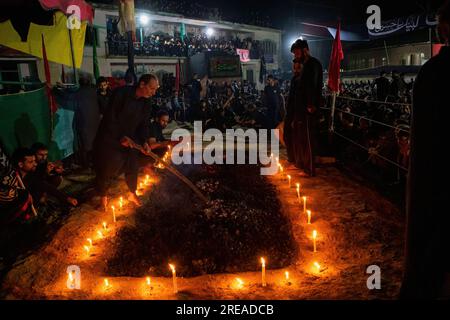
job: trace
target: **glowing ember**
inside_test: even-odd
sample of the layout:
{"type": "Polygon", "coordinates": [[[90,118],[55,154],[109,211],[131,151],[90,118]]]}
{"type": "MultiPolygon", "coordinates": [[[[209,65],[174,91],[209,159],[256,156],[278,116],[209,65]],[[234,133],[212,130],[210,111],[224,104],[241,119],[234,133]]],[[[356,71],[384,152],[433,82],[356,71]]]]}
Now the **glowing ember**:
{"type": "Polygon", "coordinates": [[[243,288],[244,282],[239,278],[234,279],[236,280],[237,286],[239,289],[243,288]]]}

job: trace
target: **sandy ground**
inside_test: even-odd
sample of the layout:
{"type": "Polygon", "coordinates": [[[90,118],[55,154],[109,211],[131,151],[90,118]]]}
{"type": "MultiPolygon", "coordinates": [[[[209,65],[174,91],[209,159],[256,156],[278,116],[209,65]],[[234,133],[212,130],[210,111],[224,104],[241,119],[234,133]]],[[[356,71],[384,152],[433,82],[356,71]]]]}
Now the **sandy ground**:
{"type": "MultiPolygon", "coordinates": [[[[295,263],[285,269],[273,270],[270,266],[270,257],[267,257],[266,288],[261,286],[261,272],[209,275],[190,278],[177,278],[178,294],[173,293],[173,284],[169,269],[167,277],[151,277],[151,285],[147,285],[145,278],[112,278],[105,274],[106,262],[113,254],[117,240],[115,236],[120,228],[126,225],[134,225],[133,207],[125,202],[124,210],[120,211],[118,200],[121,194],[125,195],[125,184],[123,179],[118,180],[112,191],[111,202],[116,208],[117,224],[113,223],[111,210],[104,212],[95,209],[95,198],[75,210],[49,243],[23,260],[17,262],[6,276],[1,289],[8,299],[253,299],[395,299],[399,291],[402,272],[404,219],[398,209],[374,191],[346,177],[333,167],[318,168],[317,178],[299,178],[297,170],[285,170],[285,175],[269,176],[268,181],[276,186],[283,205],[284,214],[291,220],[299,253],[295,263]],[[370,264],[381,267],[381,290],[368,290],[366,283],[369,274],[365,271],[370,264]],[[81,271],[81,290],[67,289],[67,268],[71,265],[78,265],[81,271]],[[298,201],[295,186],[296,181],[301,183],[301,195],[307,196],[307,209],[312,210],[312,224],[308,225],[306,216],[303,211],[303,204],[298,201]],[[317,253],[313,252],[312,230],[317,230],[317,253]],[[102,230],[103,238],[99,236],[104,220],[108,224],[107,231],[102,230]],[[292,188],[288,186],[287,173],[291,176],[292,188]],[[93,247],[88,246],[87,238],[93,239],[93,247]],[[83,249],[85,245],[91,248],[89,254],[83,249]],[[243,285],[239,286],[236,278],[243,280],[243,285]],[[285,271],[289,271],[289,282],[285,277],[285,271]],[[109,288],[104,283],[105,277],[109,282],[109,288]],[[313,263],[320,263],[320,271],[313,263]]],[[[152,188],[148,186],[144,198],[148,198],[152,188]]],[[[151,176],[152,183],[158,183],[158,177],[151,176]]],[[[281,163],[287,165],[282,154],[281,163]]]]}

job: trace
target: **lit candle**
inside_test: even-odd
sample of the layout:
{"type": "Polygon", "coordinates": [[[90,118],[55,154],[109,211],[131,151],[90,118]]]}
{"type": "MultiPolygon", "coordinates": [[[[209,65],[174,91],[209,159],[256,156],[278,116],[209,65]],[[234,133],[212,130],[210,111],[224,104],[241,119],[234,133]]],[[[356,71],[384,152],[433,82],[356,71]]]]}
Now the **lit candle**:
{"type": "Polygon", "coordinates": [[[149,185],[150,183],[149,179],[149,175],[146,175],[146,177],[144,183],[145,185],[149,185]]]}
{"type": "Polygon", "coordinates": [[[150,288],[151,284],[151,282],[150,277],[146,277],[146,283],[149,288],[150,288]]]}
{"type": "Polygon", "coordinates": [[[266,285],[265,269],[265,259],[261,257],[262,271],[262,286],[265,287],[266,285]]]}
{"type": "Polygon", "coordinates": [[[140,182],[139,187],[139,189],[143,189],[144,187],[142,182],[140,182]]]}
{"type": "Polygon", "coordinates": [[[123,197],[120,197],[119,203],[120,209],[120,211],[122,211],[123,203],[123,197]]]}
{"type": "Polygon", "coordinates": [[[317,232],[316,230],[313,230],[313,242],[314,252],[317,252],[316,248],[316,244],[317,232]]]}
{"type": "Polygon", "coordinates": [[[300,183],[296,183],[296,190],[298,199],[300,202],[300,183]]]}
{"type": "Polygon", "coordinates": [[[286,283],[289,284],[290,283],[289,278],[289,272],[287,271],[285,271],[285,275],[286,283]]]}
{"type": "Polygon", "coordinates": [[[289,188],[291,188],[291,176],[289,175],[287,175],[289,188]]]}
{"type": "Polygon", "coordinates": [[[302,197],[303,201],[303,212],[306,213],[306,201],[307,199],[306,198],[308,197],[304,196],[302,197]]]}
{"type": "Polygon", "coordinates": [[[87,240],[91,248],[93,245],[93,243],[91,238],[88,238],[87,240]]]}
{"type": "Polygon", "coordinates": [[[172,270],[173,280],[173,287],[174,293],[177,293],[178,292],[177,285],[176,273],[175,266],[171,264],[169,264],[170,269],[172,270]]]}
{"type": "Polygon", "coordinates": [[[85,250],[88,255],[90,251],[90,247],[85,245],[84,247],[84,251],[85,250]]]}
{"type": "Polygon", "coordinates": [[[311,210],[307,210],[307,224],[311,224],[311,210]]]}
{"type": "Polygon", "coordinates": [[[99,231],[101,230],[97,231],[97,233],[99,237],[99,238],[103,238],[103,235],[101,231],[99,231]]]}
{"type": "Polygon", "coordinates": [[[107,224],[108,223],[104,222],[102,224],[103,226],[103,228],[106,232],[107,230],[107,224]]]}
{"type": "Polygon", "coordinates": [[[115,207],[113,206],[111,206],[112,211],[113,215],[113,222],[116,223],[116,222],[115,207]]]}

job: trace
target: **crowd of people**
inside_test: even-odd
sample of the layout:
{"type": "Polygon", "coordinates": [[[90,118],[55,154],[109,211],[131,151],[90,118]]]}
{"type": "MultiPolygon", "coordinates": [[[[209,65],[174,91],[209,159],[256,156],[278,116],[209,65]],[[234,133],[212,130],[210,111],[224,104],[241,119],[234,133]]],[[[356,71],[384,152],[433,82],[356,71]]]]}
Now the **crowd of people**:
{"type": "Polygon", "coordinates": [[[170,0],[136,0],[136,7],[159,12],[165,12],[183,15],[184,17],[194,18],[217,21],[221,20],[228,21],[235,21],[235,22],[264,27],[273,27],[273,19],[266,15],[256,8],[247,14],[242,16],[237,17],[236,15],[230,16],[223,12],[217,8],[202,5],[194,1],[180,0],[176,1],[170,0]]]}
{"type": "MultiPolygon", "coordinates": [[[[259,41],[255,41],[250,38],[244,39],[240,39],[237,37],[227,39],[223,37],[211,37],[204,33],[182,38],[180,35],[172,36],[160,33],[145,35],[141,40],[139,34],[137,38],[138,41],[134,43],[134,54],[140,56],[158,56],[181,57],[192,56],[198,53],[207,52],[219,53],[226,55],[237,55],[236,49],[249,49],[250,59],[257,59],[263,54],[259,41]]],[[[126,36],[119,33],[110,31],[107,35],[108,51],[109,55],[127,55],[128,45],[126,36]]]]}
{"type": "MultiPolygon", "coordinates": [[[[341,141],[342,145],[338,148],[343,159],[350,160],[372,167],[373,172],[377,172],[377,176],[387,183],[400,183],[405,181],[409,160],[409,143],[411,112],[411,97],[413,85],[413,81],[406,82],[398,73],[393,72],[391,81],[386,77],[386,73],[382,72],[380,77],[372,81],[359,81],[341,85],[342,91],[336,101],[335,126],[336,132],[355,142],[355,144],[350,144],[346,141],[341,141]],[[379,175],[380,171],[384,174],[379,175]]],[[[328,106],[331,106],[331,97],[329,97],[328,106]]]]}

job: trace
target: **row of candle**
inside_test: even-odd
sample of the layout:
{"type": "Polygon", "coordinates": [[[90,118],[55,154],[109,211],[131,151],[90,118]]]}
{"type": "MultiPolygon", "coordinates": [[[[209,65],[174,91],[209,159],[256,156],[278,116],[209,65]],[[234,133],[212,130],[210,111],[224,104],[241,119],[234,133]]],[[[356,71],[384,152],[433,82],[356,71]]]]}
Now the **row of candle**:
{"type": "MultiPolygon", "coordinates": [[[[312,211],[307,209],[307,197],[305,196],[301,196],[300,190],[301,184],[297,182],[295,185],[296,187],[297,198],[299,202],[299,203],[303,203],[303,213],[306,215],[307,219],[307,225],[311,225],[312,211]]],[[[317,251],[317,230],[313,230],[312,234],[313,244],[313,252],[316,253],[317,251]]],[[[280,163],[278,158],[276,158],[277,165],[279,169],[281,176],[285,175],[284,174],[283,166],[280,163]]],[[[292,186],[292,181],[291,183],[292,178],[290,175],[286,175],[288,180],[288,184],[289,190],[292,186]]],[[[318,262],[314,262],[314,266],[319,270],[320,270],[320,265],[318,262]]],[[[272,153],[271,158],[273,158],[273,154],[272,153]]]]}
{"type": "MultiPolygon", "coordinates": [[[[172,273],[172,279],[173,293],[178,293],[177,277],[175,265],[169,263],[169,267],[172,273]]],[[[262,272],[261,283],[263,287],[267,287],[266,274],[266,263],[265,258],[261,257],[262,272]]],[[[104,290],[108,290],[112,288],[112,286],[108,278],[104,278],[103,281],[104,290]]],[[[235,278],[237,288],[242,289],[244,285],[244,281],[240,278],[235,278]]],[[[286,270],[284,273],[285,281],[287,285],[291,285],[289,271],[286,270]]],[[[151,287],[151,279],[148,275],[145,279],[146,286],[150,289],[151,287]]],[[[76,282],[71,272],[68,276],[70,284],[76,282]]],[[[317,269],[317,271],[320,271],[320,265],[315,261],[314,265],[317,269]]]]}

